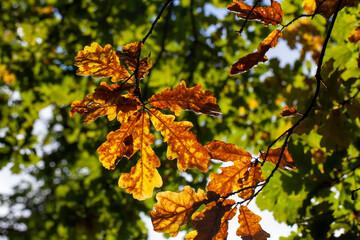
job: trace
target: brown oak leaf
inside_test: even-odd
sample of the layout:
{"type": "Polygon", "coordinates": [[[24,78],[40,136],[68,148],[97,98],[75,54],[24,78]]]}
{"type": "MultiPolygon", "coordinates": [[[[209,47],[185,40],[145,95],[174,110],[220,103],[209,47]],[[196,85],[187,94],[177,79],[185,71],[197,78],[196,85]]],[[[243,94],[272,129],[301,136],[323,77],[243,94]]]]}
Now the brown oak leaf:
{"type": "MultiPolygon", "coordinates": [[[[277,165],[279,161],[280,161],[279,165],[279,168],[285,170],[283,169],[291,170],[295,170],[296,168],[296,166],[292,158],[292,157],[288,151],[287,146],[286,146],[282,155],[281,160],[279,159],[282,149],[283,148],[271,149],[270,149],[268,154],[266,158],[266,161],[271,162],[275,165],[277,165]]],[[[264,159],[266,155],[266,152],[260,154],[261,159],[264,159]]]]}
{"type": "Polygon", "coordinates": [[[280,114],[281,117],[292,117],[296,115],[297,113],[297,108],[295,107],[291,107],[291,108],[287,106],[286,105],[283,109],[283,110],[280,114]]]}
{"type": "Polygon", "coordinates": [[[270,237],[270,234],[269,234],[262,229],[259,223],[261,221],[261,217],[255,214],[251,211],[245,206],[242,206],[239,208],[240,212],[238,219],[239,224],[240,222],[240,227],[238,228],[236,233],[237,235],[242,237],[243,240],[265,240],[270,237]]]}
{"type": "Polygon", "coordinates": [[[244,162],[249,162],[252,158],[252,157],[250,153],[241,148],[236,148],[238,147],[234,144],[227,143],[220,141],[215,140],[204,146],[210,153],[212,158],[226,162],[229,161],[233,161],[240,160],[244,162]]]}
{"type": "Polygon", "coordinates": [[[182,110],[189,110],[199,114],[205,114],[209,115],[218,116],[221,112],[220,107],[217,105],[216,100],[211,91],[205,90],[207,91],[202,90],[201,84],[197,84],[194,88],[186,88],[186,84],[183,80],[179,85],[172,90],[168,88],[164,90],[160,93],[153,95],[149,100],[149,104],[157,108],[164,109],[168,108],[173,111],[175,115],[179,116],[182,110]]]}
{"type": "Polygon", "coordinates": [[[253,6],[245,4],[243,1],[239,0],[233,0],[233,3],[227,6],[228,10],[236,13],[238,18],[245,19],[248,17],[248,20],[252,20],[264,23],[265,26],[268,26],[270,24],[274,25],[274,26],[282,23],[282,21],[284,13],[281,7],[281,4],[277,2],[272,0],[271,2],[271,6],[267,7],[255,7],[253,11],[251,13],[251,8],[252,10],[253,6]]]}

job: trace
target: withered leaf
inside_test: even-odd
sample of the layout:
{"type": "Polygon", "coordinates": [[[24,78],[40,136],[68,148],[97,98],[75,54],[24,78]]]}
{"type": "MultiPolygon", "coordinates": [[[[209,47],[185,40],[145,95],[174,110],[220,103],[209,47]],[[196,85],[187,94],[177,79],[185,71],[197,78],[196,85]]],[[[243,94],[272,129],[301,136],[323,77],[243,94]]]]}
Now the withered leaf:
{"type": "Polygon", "coordinates": [[[140,117],[140,113],[138,112],[132,115],[128,121],[123,123],[120,127],[120,129],[114,132],[110,132],[107,137],[107,141],[102,144],[97,150],[99,154],[99,159],[103,166],[108,169],[114,169],[118,161],[124,156],[130,158],[134,154],[133,147],[133,141],[132,134],[136,125],[136,124],[140,117]],[[129,141],[129,137],[131,137],[131,141],[129,141]]]}
{"type": "Polygon", "coordinates": [[[180,226],[186,224],[193,213],[203,204],[204,200],[206,200],[206,196],[203,190],[199,189],[196,194],[190,186],[185,186],[183,190],[179,193],[169,192],[169,191],[157,193],[156,198],[157,202],[154,206],[154,210],[150,211],[150,215],[155,231],[160,232],[167,232],[173,237],[177,235],[179,231],[180,226]]]}
{"type": "Polygon", "coordinates": [[[286,105],[283,109],[283,110],[280,114],[281,117],[292,117],[296,115],[297,113],[297,108],[295,107],[291,107],[291,108],[287,106],[286,105]]]}
{"type": "MultiPolygon", "coordinates": [[[[266,159],[266,161],[271,162],[276,165],[278,164],[279,159],[280,161],[280,162],[279,167],[280,169],[295,170],[296,168],[296,166],[288,150],[287,146],[286,146],[282,155],[281,160],[279,158],[282,150],[282,148],[272,149],[270,149],[266,159]]],[[[266,155],[266,152],[260,154],[261,159],[264,159],[266,155]]]]}
{"type": "Polygon", "coordinates": [[[155,167],[160,167],[160,161],[151,147],[155,140],[154,136],[149,132],[150,128],[149,115],[146,113],[139,113],[140,116],[138,117],[134,127],[133,138],[133,152],[141,151],[139,152],[141,157],[137,162],[136,166],[132,167],[131,172],[129,173],[123,173],[120,178],[118,184],[120,188],[126,188],[126,192],[132,193],[134,198],[139,200],[143,200],[152,196],[154,187],[162,187],[162,179],[155,167]]]}
{"type": "Polygon", "coordinates": [[[125,84],[121,85],[117,84],[109,85],[104,82],[101,82],[100,86],[94,90],[95,92],[84,97],[83,101],[74,101],[71,105],[70,115],[72,118],[75,112],[79,113],[83,117],[85,124],[89,124],[96,120],[97,118],[108,114],[108,120],[112,120],[117,117],[119,121],[123,122],[126,118],[122,115],[131,115],[133,111],[142,108],[140,102],[135,98],[130,95],[126,97],[120,93],[130,89],[130,86],[125,84]]]}
{"type": "Polygon", "coordinates": [[[223,202],[220,201],[207,204],[205,210],[193,214],[192,219],[192,225],[195,231],[190,233],[186,235],[186,240],[194,239],[195,240],[215,240],[226,239],[228,234],[228,221],[234,217],[236,213],[236,208],[231,208],[235,203],[235,201],[231,199],[227,199],[223,202]]]}
{"type": "Polygon", "coordinates": [[[245,206],[242,206],[239,208],[240,212],[238,219],[239,224],[240,222],[240,227],[238,228],[236,233],[237,235],[242,237],[243,240],[265,240],[270,237],[270,234],[269,234],[262,229],[259,223],[261,221],[261,217],[255,214],[251,211],[245,206]]]}
{"type": "Polygon", "coordinates": [[[236,63],[231,66],[230,75],[230,76],[246,72],[248,71],[259,63],[267,61],[268,59],[265,55],[268,50],[272,47],[276,47],[278,42],[278,38],[282,35],[280,30],[275,30],[267,36],[264,40],[264,41],[260,43],[256,52],[249,54],[244,57],[240,58],[236,63]]]}
{"type": "Polygon", "coordinates": [[[212,191],[217,193],[222,196],[226,196],[230,193],[240,190],[242,187],[242,182],[246,177],[250,167],[251,167],[251,161],[246,162],[240,161],[234,161],[234,165],[227,167],[222,167],[220,168],[222,172],[219,174],[211,173],[210,178],[211,180],[206,188],[208,191],[212,191]]]}
{"type": "Polygon", "coordinates": [[[182,122],[174,122],[174,115],[165,115],[158,111],[151,108],[149,112],[151,115],[151,120],[157,131],[161,131],[161,135],[164,137],[164,141],[168,144],[167,154],[167,158],[171,160],[175,158],[178,158],[177,166],[180,171],[184,171],[189,168],[197,167],[200,171],[206,172],[208,169],[210,158],[210,156],[208,152],[201,143],[199,143],[196,137],[189,129],[193,126],[191,122],[184,121],[182,122]]]}
{"type": "Polygon", "coordinates": [[[103,49],[97,42],[93,42],[90,47],[86,46],[83,50],[79,51],[75,59],[75,65],[79,67],[77,71],[77,75],[85,76],[92,75],[96,78],[107,77],[111,77],[111,82],[117,82],[130,76],[129,72],[127,71],[125,67],[121,65],[115,51],[112,52],[111,45],[107,44],[103,49]]]}
{"type": "MultiPolygon", "coordinates": [[[[327,19],[329,19],[335,12],[339,2],[339,0],[315,0],[316,4],[316,12],[320,14],[327,19]]],[[[342,0],[341,5],[339,10],[340,10],[344,7],[349,7],[356,6],[360,1],[358,0],[342,0]]]]}
{"type": "Polygon", "coordinates": [[[169,87],[160,93],[153,95],[149,100],[150,105],[157,108],[163,109],[163,110],[168,108],[172,111],[178,116],[181,112],[181,110],[189,110],[199,114],[205,114],[209,115],[218,116],[221,112],[220,107],[217,105],[216,100],[211,91],[205,90],[207,91],[202,90],[201,84],[197,84],[194,88],[186,88],[186,84],[183,80],[179,85],[172,90],[171,91],[169,87]]]}
{"type": "Polygon", "coordinates": [[[237,0],[239,1],[233,0],[232,4],[228,5],[227,9],[230,11],[237,13],[237,17],[242,19],[246,19],[249,15],[248,20],[252,20],[264,23],[265,26],[268,26],[270,24],[274,25],[274,26],[282,23],[282,21],[284,13],[281,7],[281,4],[277,2],[272,0],[271,2],[271,6],[267,7],[258,7],[254,8],[253,12],[250,14],[250,12],[253,7],[253,6],[245,4],[243,1],[237,0]]]}
{"type": "Polygon", "coordinates": [[[213,140],[213,141],[206,145],[205,144],[205,148],[209,151],[212,158],[226,162],[229,161],[233,161],[240,160],[244,162],[246,162],[250,161],[252,157],[250,153],[241,148],[236,148],[238,147],[234,144],[226,143],[221,141],[213,140]]]}

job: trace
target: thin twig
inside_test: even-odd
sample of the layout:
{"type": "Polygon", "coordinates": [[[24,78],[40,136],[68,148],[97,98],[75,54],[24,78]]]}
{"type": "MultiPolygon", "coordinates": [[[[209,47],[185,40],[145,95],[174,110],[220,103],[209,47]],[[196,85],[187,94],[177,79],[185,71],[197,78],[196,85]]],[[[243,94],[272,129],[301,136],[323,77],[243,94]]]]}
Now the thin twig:
{"type": "Polygon", "coordinates": [[[252,7],[250,11],[247,15],[245,21],[244,21],[242,26],[240,30],[236,32],[240,35],[243,31],[248,21],[250,16],[254,10],[257,6],[262,0],[257,0],[253,7],[252,7]]]}

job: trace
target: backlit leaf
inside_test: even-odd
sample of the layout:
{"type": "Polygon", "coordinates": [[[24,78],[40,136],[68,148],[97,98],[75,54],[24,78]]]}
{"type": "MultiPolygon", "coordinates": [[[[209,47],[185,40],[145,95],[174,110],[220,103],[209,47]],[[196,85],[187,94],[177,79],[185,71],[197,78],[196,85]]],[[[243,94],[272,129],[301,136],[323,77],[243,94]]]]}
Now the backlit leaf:
{"type": "Polygon", "coordinates": [[[280,31],[281,30],[275,30],[267,36],[264,40],[264,41],[260,43],[256,52],[249,54],[244,57],[240,58],[236,63],[231,66],[230,75],[231,76],[237,74],[243,73],[248,71],[259,63],[267,61],[268,59],[265,55],[268,50],[272,47],[276,47],[278,42],[278,38],[282,35],[280,31]]]}
{"type": "MultiPolygon", "coordinates": [[[[296,168],[295,164],[289,152],[288,153],[287,145],[284,150],[283,154],[280,161],[279,168],[285,170],[283,169],[291,170],[295,170],[296,168]]],[[[275,165],[277,165],[279,160],[282,149],[283,148],[279,148],[275,149],[270,149],[266,159],[266,161],[271,162],[275,165]]],[[[264,159],[266,155],[266,151],[265,153],[261,153],[261,159],[264,159]]]]}
{"type": "Polygon", "coordinates": [[[187,240],[193,239],[196,240],[215,240],[226,239],[228,234],[228,221],[234,217],[236,213],[236,208],[231,208],[235,203],[235,201],[231,199],[226,199],[223,203],[221,199],[220,201],[207,204],[205,210],[193,214],[192,219],[192,225],[196,232],[190,232],[186,237],[187,240]]]}
{"type": "Polygon", "coordinates": [[[110,132],[107,137],[107,141],[102,144],[97,150],[99,154],[99,158],[104,167],[108,169],[114,169],[116,165],[121,159],[123,156],[127,156],[129,158],[133,155],[134,151],[133,150],[133,139],[132,134],[136,125],[136,124],[140,117],[140,113],[137,113],[131,116],[129,120],[121,125],[119,130],[114,132],[110,132]]]}
{"type": "Polygon", "coordinates": [[[174,122],[174,116],[170,115],[165,115],[156,110],[150,110],[151,120],[157,131],[161,131],[162,136],[164,137],[164,141],[168,143],[167,155],[168,159],[178,158],[177,166],[180,171],[184,171],[189,168],[197,167],[200,171],[207,172],[210,158],[210,156],[208,152],[201,143],[199,143],[196,137],[189,129],[193,126],[191,122],[184,121],[182,122],[174,122]]]}
{"type": "Polygon", "coordinates": [[[212,158],[215,159],[225,161],[233,161],[240,160],[244,162],[246,162],[250,161],[252,157],[250,153],[241,148],[236,148],[238,147],[234,144],[227,143],[220,141],[213,140],[213,141],[206,145],[205,144],[205,148],[210,152],[212,158]]]}
{"type": "Polygon", "coordinates": [[[251,165],[250,161],[246,162],[240,161],[234,161],[234,165],[228,167],[220,168],[222,172],[219,174],[211,173],[210,177],[211,180],[206,188],[208,191],[212,191],[224,196],[228,195],[228,194],[239,190],[242,188],[241,183],[244,179],[251,165]]]}
{"type": "Polygon", "coordinates": [[[237,13],[237,17],[238,17],[242,19],[246,19],[248,15],[249,15],[249,16],[248,20],[252,20],[264,23],[265,26],[268,26],[270,24],[274,25],[274,26],[282,23],[282,21],[284,13],[281,7],[280,3],[279,3],[275,1],[271,1],[271,6],[267,7],[256,7],[250,15],[250,11],[254,7],[246,4],[242,1],[238,0],[239,1],[233,0],[232,4],[228,5],[227,9],[230,11],[237,13]]]}
{"type": "Polygon", "coordinates": [[[190,186],[185,186],[181,193],[176,193],[167,191],[158,193],[156,196],[157,203],[154,206],[154,210],[150,212],[150,216],[154,227],[154,230],[158,232],[167,232],[173,237],[177,235],[180,227],[181,226],[187,223],[192,214],[203,204],[204,200],[206,200],[206,196],[203,190],[199,189],[196,194],[190,186]]]}
{"type": "Polygon", "coordinates": [[[259,223],[261,221],[261,217],[255,214],[251,211],[245,206],[242,206],[239,208],[240,212],[238,219],[239,224],[240,222],[240,226],[237,230],[236,234],[242,238],[244,240],[265,240],[270,237],[270,234],[269,234],[262,229],[259,223]]]}
{"type": "Polygon", "coordinates": [[[111,45],[107,44],[103,49],[97,42],[93,42],[90,47],[86,46],[83,50],[79,51],[75,59],[75,65],[79,67],[77,71],[77,75],[86,76],[91,75],[96,78],[107,77],[111,77],[111,82],[117,82],[123,79],[130,77],[129,73],[124,66],[120,65],[120,62],[117,56],[115,51],[112,52],[111,45]]]}
{"type": "Polygon", "coordinates": [[[295,107],[291,107],[291,108],[287,106],[286,105],[283,109],[283,110],[280,114],[281,117],[292,117],[296,115],[297,113],[297,108],[295,107]]]}
{"type": "Polygon", "coordinates": [[[186,88],[186,84],[183,80],[179,85],[172,90],[171,91],[169,87],[160,93],[154,95],[149,99],[149,103],[154,107],[162,109],[166,109],[168,108],[172,111],[178,116],[181,112],[181,110],[189,110],[199,114],[205,114],[210,115],[217,116],[222,112],[216,102],[216,98],[213,95],[211,91],[205,90],[207,91],[202,90],[201,84],[197,84],[194,88],[186,88]]]}
{"type": "MultiPolygon", "coordinates": [[[[316,2],[316,7],[317,7],[316,11],[327,19],[328,19],[333,15],[336,10],[339,0],[315,0],[316,2]]],[[[356,6],[360,1],[358,0],[342,0],[342,2],[339,10],[343,8],[343,7],[347,7],[356,6]]]]}
{"type": "Polygon", "coordinates": [[[129,173],[123,173],[120,178],[118,185],[122,188],[126,188],[127,193],[132,193],[134,198],[139,200],[143,200],[152,196],[154,186],[155,187],[162,187],[162,179],[155,167],[160,167],[160,161],[151,147],[155,140],[154,136],[150,132],[149,115],[146,113],[141,113],[137,120],[135,124],[133,135],[133,143],[134,153],[139,150],[141,158],[137,162],[136,166],[132,167],[131,172],[129,173]]]}
{"type": "Polygon", "coordinates": [[[125,84],[122,85],[118,84],[109,85],[104,82],[102,82],[99,87],[95,89],[95,92],[84,97],[83,101],[74,101],[71,105],[70,115],[72,118],[75,112],[76,112],[83,116],[85,124],[89,124],[96,120],[97,118],[108,114],[108,120],[112,120],[117,117],[121,123],[127,119],[123,117],[130,114],[134,111],[140,108],[140,102],[129,94],[128,98],[120,94],[125,91],[130,89],[130,86],[125,84]]]}
{"type": "MultiPolygon", "coordinates": [[[[248,172],[247,172],[245,177],[244,179],[241,183],[241,189],[247,188],[248,187],[256,186],[259,182],[261,182],[265,181],[265,177],[263,176],[260,164],[258,164],[258,165],[250,167],[248,172]]],[[[243,191],[238,194],[240,198],[247,199],[253,196],[254,192],[254,190],[255,189],[251,188],[243,191]]]]}

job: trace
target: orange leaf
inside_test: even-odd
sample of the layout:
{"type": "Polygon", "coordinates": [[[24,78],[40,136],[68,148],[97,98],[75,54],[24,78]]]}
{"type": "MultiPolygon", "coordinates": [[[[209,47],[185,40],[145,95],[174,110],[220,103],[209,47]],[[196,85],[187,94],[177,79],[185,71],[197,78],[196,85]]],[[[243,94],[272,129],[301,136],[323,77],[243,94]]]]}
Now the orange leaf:
{"type": "Polygon", "coordinates": [[[128,188],[125,190],[129,193],[132,193],[134,198],[139,200],[143,200],[152,196],[154,187],[162,187],[162,179],[155,167],[160,167],[160,161],[151,147],[155,140],[154,136],[150,133],[149,116],[147,113],[141,113],[136,122],[134,128],[133,139],[133,143],[134,153],[140,151],[141,158],[137,162],[136,166],[132,167],[131,172],[129,173],[123,173],[120,178],[118,184],[120,188],[128,188]]]}
{"type": "Polygon", "coordinates": [[[116,165],[121,159],[124,155],[129,158],[133,155],[133,141],[132,134],[137,122],[140,117],[140,113],[138,111],[136,114],[132,115],[128,121],[123,123],[120,127],[120,129],[114,132],[110,132],[107,137],[107,141],[102,144],[97,150],[99,154],[99,159],[103,166],[108,169],[114,169],[116,165]]]}
{"type": "Polygon", "coordinates": [[[290,108],[287,106],[286,105],[283,109],[283,110],[280,114],[281,117],[292,117],[296,115],[297,113],[297,109],[296,107],[292,107],[290,108]]]}
{"type": "Polygon", "coordinates": [[[157,131],[161,131],[162,136],[164,137],[164,141],[168,143],[167,155],[168,159],[178,158],[178,162],[177,166],[180,171],[184,171],[189,168],[197,167],[197,168],[205,173],[208,169],[210,158],[207,150],[198,142],[196,136],[188,130],[193,126],[191,122],[184,121],[182,122],[174,122],[174,116],[170,115],[165,115],[156,110],[152,109],[148,112],[151,114],[151,120],[157,131]]]}
{"type": "Polygon", "coordinates": [[[245,178],[249,168],[251,166],[251,162],[234,161],[234,165],[227,167],[222,167],[220,168],[222,172],[218,174],[213,173],[209,176],[211,180],[206,188],[208,191],[212,191],[217,193],[222,196],[226,196],[230,193],[240,190],[242,188],[241,183],[245,178]]]}
{"type": "Polygon", "coordinates": [[[93,42],[90,47],[86,46],[83,50],[79,51],[75,59],[75,65],[79,67],[77,71],[77,75],[85,76],[92,75],[96,78],[107,77],[112,77],[111,81],[116,82],[127,78],[131,76],[124,66],[121,66],[118,57],[116,56],[116,52],[111,50],[111,45],[107,44],[103,49],[97,42],[93,42]]]}
{"type": "Polygon", "coordinates": [[[226,199],[222,204],[221,200],[218,202],[212,202],[206,205],[206,209],[201,212],[194,213],[192,217],[192,223],[193,227],[196,231],[190,233],[186,235],[186,240],[194,239],[195,240],[215,240],[226,239],[228,234],[228,221],[234,217],[236,213],[236,208],[233,209],[232,207],[235,203],[235,201],[230,199],[226,199]]]}
{"type": "Polygon", "coordinates": [[[304,8],[304,12],[307,14],[312,14],[314,13],[316,8],[316,4],[315,0],[304,0],[302,4],[303,8],[304,8]]]}
{"type": "MultiPolygon", "coordinates": [[[[135,42],[133,43],[127,44],[122,47],[122,52],[118,51],[116,53],[119,58],[125,60],[125,64],[130,68],[128,69],[134,72],[136,69],[137,65],[138,53],[143,46],[142,42],[139,46],[139,44],[135,42]]],[[[139,80],[145,78],[143,77],[149,73],[148,69],[152,66],[151,61],[148,61],[150,56],[150,53],[149,56],[141,60],[140,60],[138,73],[139,75],[139,80]]]]}
{"type": "Polygon", "coordinates": [[[360,27],[358,27],[353,29],[352,29],[348,37],[349,41],[355,44],[360,41],[360,27]]]}
{"type": "MultiPolygon", "coordinates": [[[[280,169],[295,170],[296,168],[295,164],[289,152],[288,151],[287,146],[286,146],[283,153],[279,166],[280,169]]],[[[282,149],[283,148],[279,148],[275,149],[270,149],[266,159],[266,161],[271,162],[276,165],[277,165],[279,160],[282,149]]],[[[261,159],[264,159],[266,155],[266,151],[265,153],[261,153],[261,159]]]]}
{"type": "Polygon", "coordinates": [[[240,58],[236,63],[231,66],[230,75],[231,76],[237,74],[243,73],[248,71],[255,66],[261,62],[265,62],[268,58],[265,55],[268,50],[272,47],[276,47],[278,42],[278,38],[282,35],[280,31],[281,30],[275,30],[269,34],[264,40],[264,41],[260,43],[256,52],[249,54],[244,57],[240,58]]]}
{"type": "Polygon", "coordinates": [[[228,5],[227,9],[230,11],[237,13],[237,17],[242,19],[246,19],[248,15],[249,15],[249,16],[248,20],[252,20],[264,23],[265,26],[268,26],[270,24],[274,25],[274,26],[282,23],[282,21],[284,13],[281,7],[280,3],[279,3],[275,1],[271,1],[271,6],[267,7],[256,7],[250,15],[250,11],[253,7],[254,6],[247,5],[242,1],[238,1],[234,0],[232,4],[228,5]]]}
{"type": "Polygon", "coordinates": [[[108,120],[113,120],[116,116],[120,122],[127,120],[123,117],[124,113],[128,113],[132,114],[132,112],[140,108],[140,102],[135,98],[127,98],[120,94],[123,92],[130,89],[130,86],[125,84],[121,85],[117,84],[109,85],[104,82],[102,82],[100,87],[96,88],[94,94],[89,94],[81,101],[74,101],[71,105],[70,115],[72,118],[75,112],[76,112],[83,116],[85,124],[89,124],[96,120],[97,118],[108,114],[108,120]]]}
{"type": "Polygon", "coordinates": [[[160,93],[154,95],[149,99],[149,103],[153,106],[164,110],[168,108],[172,111],[178,116],[181,112],[181,110],[189,110],[199,114],[204,114],[217,116],[222,112],[216,102],[216,98],[213,96],[212,92],[207,90],[203,92],[201,85],[199,84],[192,88],[186,88],[186,84],[183,80],[179,85],[172,90],[171,91],[169,87],[160,93]]]}
{"type": "Polygon", "coordinates": [[[236,144],[232,144],[214,140],[205,146],[205,147],[210,153],[212,158],[214,159],[221,160],[226,162],[229,161],[233,161],[240,160],[244,162],[246,162],[250,161],[252,157],[250,153],[241,148],[237,148],[236,144]]]}
{"type": "Polygon", "coordinates": [[[261,217],[255,214],[251,211],[245,206],[241,206],[239,210],[240,210],[238,221],[240,223],[240,227],[238,228],[236,233],[237,235],[242,237],[242,239],[264,240],[265,240],[270,237],[270,234],[269,234],[262,229],[259,223],[261,221],[261,217]]]}
{"type": "MultiPolygon", "coordinates": [[[[240,189],[243,189],[249,187],[255,186],[260,182],[261,182],[265,181],[265,177],[262,175],[262,171],[260,166],[259,164],[255,167],[256,166],[251,166],[246,174],[245,178],[244,179],[241,183],[241,185],[240,189]]],[[[238,194],[240,198],[247,199],[253,196],[254,192],[254,190],[255,189],[251,188],[243,191],[238,194]]]]}
{"type": "Polygon", "coordinates": [[[204,191],[200,189],[195,193],[191,187],[185,186],[181,193],[175,193],[167,191],[158,193],[156,196],[157,203],[154,206],[155,211],[150,211],[150,215],[155,231],[160,232],[167,232],[173,237],[177,235],[179,230],[180,226],[186,224],[191,215],[201,206],[206,198],[204,191]]]}

